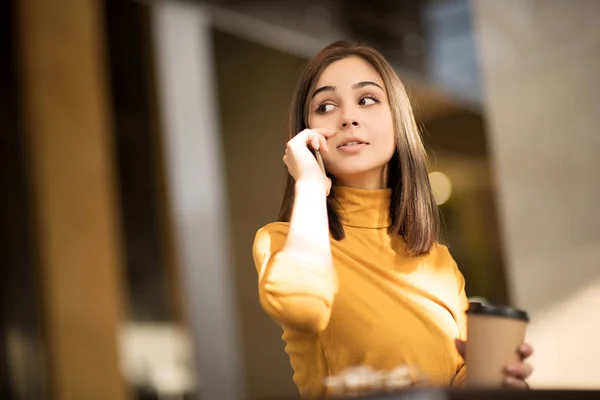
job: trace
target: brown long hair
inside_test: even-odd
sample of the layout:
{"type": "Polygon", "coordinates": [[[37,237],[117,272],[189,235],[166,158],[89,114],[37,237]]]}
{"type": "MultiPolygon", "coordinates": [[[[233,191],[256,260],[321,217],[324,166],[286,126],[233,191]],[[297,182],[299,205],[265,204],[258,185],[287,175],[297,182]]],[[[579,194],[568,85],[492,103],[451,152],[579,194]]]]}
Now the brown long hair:
{"type": "MultiPolygon", "coordinates": [[[[372,48],[347,41],[338,41],[326,47],[304,66],[294,92],[289,113],[287,129],[290,139],[298,133],[307,128],[310,97],[322,72],[333,62],[352,56],[358,56],[370,63],[380,74],[385,85],[393,119],[396,136],[396,150],[388,165],[388,185],[392,190],[390,209],[391,224],[389,231],[401,236],[407,245],[406,252],[413,256],[427,255],[438,239],[440,220],[438,209],[430,186],[427,165],[427,156],[414,116],[408,95],[396,72],[380,53],[372,48]]],[[[338,211],[339,205],[331,194],[327,200],[327,207],[330,233],[337,240],[342,240],[345,235],[338,211]]],[[[279,212],[278,221],[289,223],[294,202],[295,180],[288,174],[284,196],[279,212]]]]}

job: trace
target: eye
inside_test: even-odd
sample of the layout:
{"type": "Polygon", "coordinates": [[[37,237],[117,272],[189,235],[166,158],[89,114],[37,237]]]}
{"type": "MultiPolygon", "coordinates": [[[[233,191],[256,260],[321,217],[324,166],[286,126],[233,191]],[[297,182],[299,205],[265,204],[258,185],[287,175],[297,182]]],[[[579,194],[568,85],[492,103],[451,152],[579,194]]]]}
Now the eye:
{"type": "Polygon", "coordinates": [[[334,106],[333,104],[323,103],[319,105],[316,111],[318,113],[323,114],[329,112],[333,110],[334,106]]]}
{"type": "Polygon", "coordinates": [[[361,98],[360,99],[358,103],[361,106],[367,106],[379,103],[380,101],[376,98],[372,96],[365,96],[361,98]]]}

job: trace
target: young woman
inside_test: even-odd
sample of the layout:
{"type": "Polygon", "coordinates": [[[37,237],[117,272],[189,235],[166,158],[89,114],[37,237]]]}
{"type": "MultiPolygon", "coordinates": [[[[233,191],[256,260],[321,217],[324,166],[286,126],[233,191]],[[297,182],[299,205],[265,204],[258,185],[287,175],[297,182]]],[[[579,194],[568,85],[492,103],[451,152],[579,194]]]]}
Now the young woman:
{"type": "MultiPolygon", "coordinates": [[[[257,231],[253,248],[254,261],[258,271],[260,301],[265,311],[283,327],[286,346],[294,372],[294,379],[303,398],[324,395],[324,379],[348,367],[366,365],[378,370],[389,370],[407,364],[424,374],[432,385],[461,385],[466,374],[462,357],[465,335],[465,311],[468,306],[463,277],[445,246],[438,244],[439,215],[429,184],[426,155],[407,94],[396,73],[379,52],[371,48],[342,41],[327,46],[304,67],[292,99],[288,128],[289,139],[283,160],[290,172],[278,220],[257,231]],[[321,171],[313,150],[321,151],[327,176],[321,171]]],[[[506,385],[527,388],[524,379],[532,373],[530,366],[522,362],[506,367],[506,385]]],[[[524,344],[521,350],[523,360],[532,353],[531,347],[524,344]]]]}

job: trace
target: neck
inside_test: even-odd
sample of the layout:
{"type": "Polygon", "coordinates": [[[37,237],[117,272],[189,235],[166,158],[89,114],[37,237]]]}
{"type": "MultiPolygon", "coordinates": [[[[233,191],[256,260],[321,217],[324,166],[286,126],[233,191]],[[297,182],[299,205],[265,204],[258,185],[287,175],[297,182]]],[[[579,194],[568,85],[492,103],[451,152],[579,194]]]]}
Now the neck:
{"type": "Polygon", "coordinates": [[[336,185],[359,189],[374,190],[387,188],[387,166],[355,174],[351,174],[335,177],[335,183],[336,185]]]}
{"type": "Polygon", "coordinates": [[[359,228],[387,228],[391,225],[390,210],[390,205],[392,189],[373,190],[369,189],[360,189],[334,185],[332,188],[332,196],[336,199],[337,207],[336,207],[343,225],[359,228]]]}

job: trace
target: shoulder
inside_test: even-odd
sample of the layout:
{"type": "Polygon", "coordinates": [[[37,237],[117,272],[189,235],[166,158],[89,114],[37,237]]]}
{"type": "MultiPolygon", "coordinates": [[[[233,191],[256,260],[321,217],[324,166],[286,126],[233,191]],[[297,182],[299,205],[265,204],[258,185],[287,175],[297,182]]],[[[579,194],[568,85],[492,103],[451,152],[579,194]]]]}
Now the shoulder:
{"type": "Polygon", "coordinates": [[[441,243],[437,242],[432,247],[428,256],[435,262],[435,264],[441,267],[451,267],[456,265],[455,261],[450,253],[448,246],[441,243]]]}
{"type": "Polygon", "coordinates": [[[266,225],[262,227],[256,232],[254,242],[254,246],[263,245],[265,241],[270,241],[284,239],[286,238],[289,230],[289,222],[274,222],[266,225]]]}
{"type": "Polygon", "coordinates": [[[451,273],[457,276],[461,275],[459,268],[456,262],[450,252],[448,246],[440,243],[436,243],[432,248],[428,256],[435,267],[435,269],[439,271],[443,271],[451,273]]]}
{"type": "Polygon", "coordinates": [[[433,245],[432,250],[432,251],[437,257],[446,258],[452,258],[449,248],[447,245],[437,242],[433,245]]]}
{"type": "Polygon", "coordinates": [[[277,252],[282,248],[285,243],[289,229],[289,223],[285,222],[273,222],[262,227],[256,232],[253,244],[253,256],[256,265],[260,265],[264,259],[277,252]]]}
{"type": "Polygon", "coordinates": [[[432,249],[430,254],[433,258],[437,269],[443,270],[447,272],[453,276],[453,278],[457,280],[459,286],[464,286],[464,278],[456,262],[450,252],[449,248],[445,245],[440,243],[436,243],[432,249]]]}

